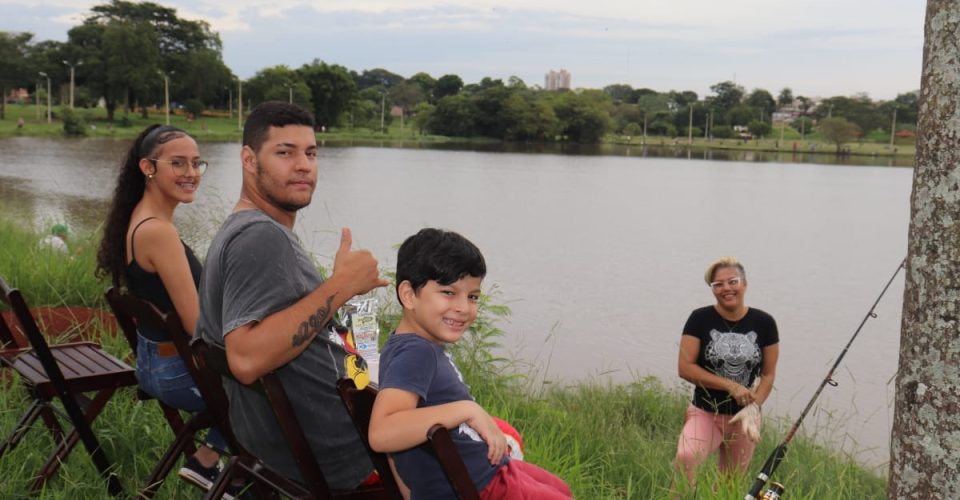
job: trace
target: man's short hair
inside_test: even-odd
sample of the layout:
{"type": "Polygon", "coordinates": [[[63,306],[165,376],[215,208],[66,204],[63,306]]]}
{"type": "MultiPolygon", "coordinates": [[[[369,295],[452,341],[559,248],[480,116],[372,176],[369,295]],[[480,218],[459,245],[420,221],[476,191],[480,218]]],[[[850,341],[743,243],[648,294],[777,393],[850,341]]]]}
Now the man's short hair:
{"type": "Polygon", "coordinates": [[[308,126],[312,129],[316,127],[313,115],[307,110],[297,105],[281,101],[267,101],[253,108],[244,125],[242,142],[243,146],[249,146],[254,152],[258,152],[266,140],[270,127],[282,127],[290,125],[308,126]]]}
{"type": "Polygon", "coordinates": [[[399,284],[408,280],[415,291],[419,291],[431,279],[442,285],[449,285],[466,276],[484,279],[486,272],[485,260],[479,249],[467,239],[455,232],[432,228],[424,228],[404,241],[398,252],[396,271],[396,282],[399,300],[399,284]]]}

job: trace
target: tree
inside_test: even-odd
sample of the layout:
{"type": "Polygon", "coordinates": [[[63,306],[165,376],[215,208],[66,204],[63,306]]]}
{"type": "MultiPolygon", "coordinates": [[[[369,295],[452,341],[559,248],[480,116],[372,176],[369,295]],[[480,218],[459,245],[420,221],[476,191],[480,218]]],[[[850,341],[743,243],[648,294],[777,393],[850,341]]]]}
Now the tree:
{"type": "Polygon", "coordinates": [[[611,84],[603,88],[603,91],[610,95],[614,102],[630,103],[635,102],[636,98],[634,96],[634,90],[629,84],[611,84]]]}
{"type": "Polygon", "coordinates": [[[820,120],[819,127],[821,133],[827,141],[835,143],[837,153],[840,153],[844,144],[860,136],[861,130],[857,125],[852,123],[841,117],[833,117],[820,120]]]}
{"type": "Polygon", "coordinates": [[[439,100],[428,121],[428,128],[433,134],[458,137],[468,137],[474,135],[474,118],[476,111],[470,99],[466,95],[459,94],[444,97],[439,100]]]}
{"type": "Polygon", "coordinates": [[[609,129],[611,124],[610,115],[611,97],[603,91],[592,89],[575,92],[550,93],[554,100],[553,108],[559,121],[560,130],[569,140],[584,143],[598,143],[609,129]]]}
{"type": "Polygon", "coordinates": [[[427,73],[423,72],[418,72],[405,81],[407,83],[415,85],[420,89],[422,99],[426,99],[432,102],[437,82],[434,78],[427,73]]]}
{"type": "Polygon", "coordinates": [[[29,43],[34,35],[30,33],[15,33],[0,32],[0,120],[5,119],[5,108],[7,91],[14,86],[23,84],[30,79],[28,77],[27,56],[29,43]]]}
{"type": "Polygon", "coordinates": [[[341,65],[329,65],[316,59],[312,63],[304,65],[296,71],[300,77],[310,89],[317,126],[333,127],[339,124],[343,114],[348,108],[351,101],[356,97],[356,85],[347,70],[341,65]]]}
{"type": "Polygon", "coordinates": [[[162,100],[162,74],[180,76],[171,80],[171,93],[175,99],[200,98],[213,99],[230,73],[220,59],[223,44],[206,22],[185,20],[178,17],[175,9],[161,6],[151,2],[135,3],[122,0],[113,0],[109,3],[95,6],[82,24],[71,29],[64,50],[71,52],[71,59],[83,61],[85,83],[94,95],[102,96],[106,100],[108,119],[113,120],[117,100],[122,99],[127,110],[133,97],[145,104],[148,99],[162,100]]]}
{"type": "Polygon", "coordinates": [[[781,107],[787,106],[793,103],[794,99],[793,92],[789,87],[784,87],[780,92],[777,99],[777,104],[781,107]]]}
{"type": "Polygon", "coordinates": [[[752,120],[748,125],[748,129],[751,134],[755,137],[759,137],[761,138],[767,136],[771,132],[772,128],[770,123],[758,120],[752,120]]]}
{"type": "Polygon", "coordinates": [[[960,369],[960,337],[957,333],[957,312],[960,308],[960,269],[960,249],[956,221],[960,219],[960,206],[957,202],[956,180],[960,175],[960,107],[960,74],[957,70],[960,50],[956,37],[960,15],[960,3],[953,0],[928,0],[926,17],[918,128],[919,136],[911,199],[911,214],[900,342],[900,357],[897,377],[888,489],[889,499],[960,498],[960,442],[956,439],[960,424],[960,369]]]}
{"type": "Polygon", "coordinates": [[[747,97],[745,101],[748,106],[755,108],[760,111],[763,121],[769,121],[772,114],[776,109],[776,102],[770,93],[763,89],[754,89],[747,97]]]}
{"type": "MultiPolygon", "coordinates": [[[[389,102],[393,105],[398,106],[401,110],[402,116],[407,116],[414,107],[421,102],[427,101],[427,95],[424,91],[421,85],[414,81],[407,80],[391,87],[388,93],[389,102]]],[[[404,123],[401,118],[401,125],[404,123]]]]}
{"type": "Polygon", "coordinates": [[[354,79],[356,88],[360,90],[380,85],[387,88],[400,83],[406,80],[401,76],[381,68],[377,68],[369,70],[365,70],[360,74],[351,71],[351,77],[354,79]]]}
{"type": "Polygon", "coordinates": [[[744,88],[731,81],[724,81],[711,86],[710,89],[715,95],[707,98],[713,106],[720,114],[724,114],[729,110],[740,104],[743,99],[744,93],[744,88]]]}
{"type": "Polygon", "coordinates": [[[279,65],[259,70],[256,74],[244,83],[244,95],[254,104],[272,100],[288,101],[292,90],[294,103],[309,109],[313,108],[311,91],[298,72],[284,65],[279,65]]]}
{"type": "Polygon", "coordinates": [[[463,87],[464,84],[462,80],[459,76],[452,74],[447,74],[442,76],[437,80],[434,92],[434,98],[438,100],[444,97],[458,94],[463,87]]]}

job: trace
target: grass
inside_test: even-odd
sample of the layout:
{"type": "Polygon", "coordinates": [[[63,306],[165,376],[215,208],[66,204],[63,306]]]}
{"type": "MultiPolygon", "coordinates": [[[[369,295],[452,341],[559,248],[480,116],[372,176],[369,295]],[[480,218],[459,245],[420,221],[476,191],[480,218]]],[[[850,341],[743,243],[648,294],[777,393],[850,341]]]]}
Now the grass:
{"type": "MultiPolygon", "coordinates": [[[[482,316],[466,339],[452,349],[477,401],[488,411],[512,423],[524,436],[526,458],[565,479],[579,499],[634,499],[671,498],[671,485],[679,484],[671,466],[688,394],[648,376],[623,385],[589,380],[568,384],[544,382],[541,374],[495,355],[501,335],[498,319],[510,314],[495,288],[486,293],[482,316]]],[[[34,248],[39,236],[0,217],[0,274],[22,289],[31,305],[100,305],[105,283],[93,277],[93,245],[85,245],[73,259],[52,259],[34,248]]],[[[138,402],[131,389],[120,390],[93,426],[127,491],[137,490],[173,436],[154,401],[138,402]]],[[[790,499],[885,498],[885,480],[859,466],[852,458],[827,450],[806,436],[796,438],[774,478],[785,485],[790,499]]],[[[711,461],[701,468],[696,487],[682,489],[675,498],[694,499],[721,499],[742,498],[759,467],[782,437],[787,423],[768,418],[748,477],[727,477],[719,474],[711,461]]],[[[0,498],[25,498],[29,481],[54,444],[39,424],[18,448],[0,458],[4,481],[0,481],[0,498]]],[[[105,486],[80,445],[38,497],[44,499],[96,499],[105,497],[105,486]]],[[[0,376],[0,432],[7,434],[27,404],[26,394],[12,376],[0,376]]],[[[158,498],[199,498],[200,492],[171,475],[161,488],[158,498]]],[[[119,357],[129,359],[129,349],[122,338],[105,334],[102,339],[105,349],[119,357]]],[[[396,320],[395,309],[384,305],[383,332],[389,332],[396,320]]]]}
{"type": "MultiPolygon", "coordinates": [[[[106,121],[106,110],[102,108],[78,108],[77,110],[87,123],[87,137],[99,137],[123,139],[132,139],[149,124],[166,122],[164,109],[149,109],[148,118],[143,118],[138,110],[127,115],[129,122],[127,126],[121,126],[123,115],[122,110],[116,110],[114,123],[106,121]]],[[[189,119],[185,113],[177,111],[170,115],[170,124],[183,129],[201,141],[240,141],[241,135],[236,114],[231,117],[225,112],[214,111],[203,114],[199,119],[189,119]]],[[[0,122],[0,137],[32,136],[47,137],[63,137],[63,123],[55,116],[51,124],[46,122],[45,107],[41,111],[41,116],[38,120],[34,105],[18,104],[7,104],[6,119],[0,122]],[[23,128],[17,128],[17,121],[22,118],[24,122],[23,128]]],[[[396,120],[384,133],[366,128],[332,128],[317,136],[322,140],[341,141],[355,140],[372,141],[446,142],[451,139],[442,136],[420,135],[412,124],[408,123],[402,129],[396,120]]],[[[54,114],[59,113],[59,108],[54,108],[54,114]]]]}

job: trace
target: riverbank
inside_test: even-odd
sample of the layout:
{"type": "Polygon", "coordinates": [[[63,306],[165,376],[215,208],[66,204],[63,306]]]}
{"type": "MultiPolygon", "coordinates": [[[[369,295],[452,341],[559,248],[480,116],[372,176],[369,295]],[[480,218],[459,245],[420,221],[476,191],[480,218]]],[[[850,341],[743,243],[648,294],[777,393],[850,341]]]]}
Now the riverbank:
{"type": "MultiPolygon", "coordinates": [[[[502,333],[499,320],[510,311],[496,304],[487,304],[480,322],[456,352],[458,363],[478,400],[487,410],[512,422],[524,436],[527,459],[556,473],[569,483],[578,499],[667,498],[675,478],[671,464],[688,394],[650,377],[617,384],[587,380],[561,384],[543,384],[538,374],[522,364],[494,357],[502,333]]],[[[94,236],[74,235],[82,251],[69,260],[39,250],[35,243],[40,236],[0,216],[0,274],[22,290],[31,306],[62,306],[79,305],[104,308],[102,294],[107,284],[93,276],[94,236]]],[[[132,391],[121,391],[97,421],[96,430],[129,491],[146,475],[172,437],[155,403],[135,401],[132,391]]],[[[793,441],[790,452],[773,479],[785,484],[791,499],[883,498],[886,481],[858,465],[851,457],[834,454],[802,435],[793,441]]],[[[8,473],[0,489],[0,498],[21,497],[32,472],[36,470],[52,443],[42,430],[34,430],[26,437],[29,442],[0,458],[0,469],[8,473]]],[[[80,449],[73,454],[40,498],[102,498],[104,489],[87,456],[80,449]]],[[[741,498],[752,481],[751,477],[722,478],[711,461],[700,473],[697,490],[684,492],[681,498],[722,499],[741,498]]],[[[749,472],[752,476],[779,441],[788,423],[769,418],[749,472]]],[[[0,403],[4,408],[21,410],[27,403],[21,386],[11,379],[0,384],[0,403]]],[[[195,497],[197,492],[172,476],[165,483],[158,498],[195,497]]],[[[130,351],[123,339],[101,332],[101,340],[109,351],[126,359],[130,351]]],[[[0,431],[9,432],[20,412],[0,411],[0,431]]],[[[393,323],[389,308],[384,308],[382,331],[390,331],[393,323]]],[[[824,429],[806,430],[806,435],[829,434],[824,429]]]]}
{"type": "MultiPolygon", "coordinates": [[[[771,138],[746,140],[693,138],[692,142],[685,137],[632,137],[610,134],[604,139],[603,144],[668,148],[679,150],[755,151],[767,153],[820,154],[836,154],[836,145],[822,140],[817,133],[802,135],[798,131],[788,128],[784,132],[781,142],[779,129],[771,133],[771,138]]],[[[318,140],[335,142],[374,141],[388,146],[410,144],[497,144],[502,142],[485,138],[460,138],[421,134],[409,121],[403,128],[396,122],[389,125],[384,133],[366,128],[332,128],[318,134],[318,140]]],[[[105,109],[78,109],[78,114],[86,120],[88,137],[132,139],[148,124],[165,122],[165,113],[161,110],[151,110],[147,118],[143,118],[139,112],[128,115],[125,122],[119,110],[113,123],[106,121],[105,109]]],[[[63,123],[55,116],[51,123],[46,123],[45,110],[28,105],[7,105],[7,119],[0,122],[0,137],[63,137],[63,123]],[[18,119],[23,119],[23,126],[18,128],[18,119]]],[[[182,128],[202,141],[238,142],[241,138],[241,128],[236,115],[223,113],[192,119],[182,112],[171,115],[170,124],[182,128]]],[[[845,144],[842,157],[887,157],[911,160],[915,155],[915,140],[900,138],[892,145],[887,141],[879,141],[875,138],[845,144]]]]}

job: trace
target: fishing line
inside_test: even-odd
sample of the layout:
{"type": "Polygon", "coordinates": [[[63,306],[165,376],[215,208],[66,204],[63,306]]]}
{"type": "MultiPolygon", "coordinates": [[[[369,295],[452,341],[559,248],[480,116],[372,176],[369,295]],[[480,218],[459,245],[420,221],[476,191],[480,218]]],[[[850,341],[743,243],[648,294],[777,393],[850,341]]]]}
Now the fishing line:
{"type": "Polygon", "coordinates": [[[793,439],[805,417],[821,394],[826,385],[836,386],[838,384],[832,378],[835,371],[846,354],[868,319],[878,317],[874,310],[900,271],[905,267],[906,258],[899,265],[846,345],[797,420],[793,425],[785,438],[771,453],[758,474],[751,488],[743,500],[756,500],[757,496],[785,457],[788,445],[793,439]]]}

